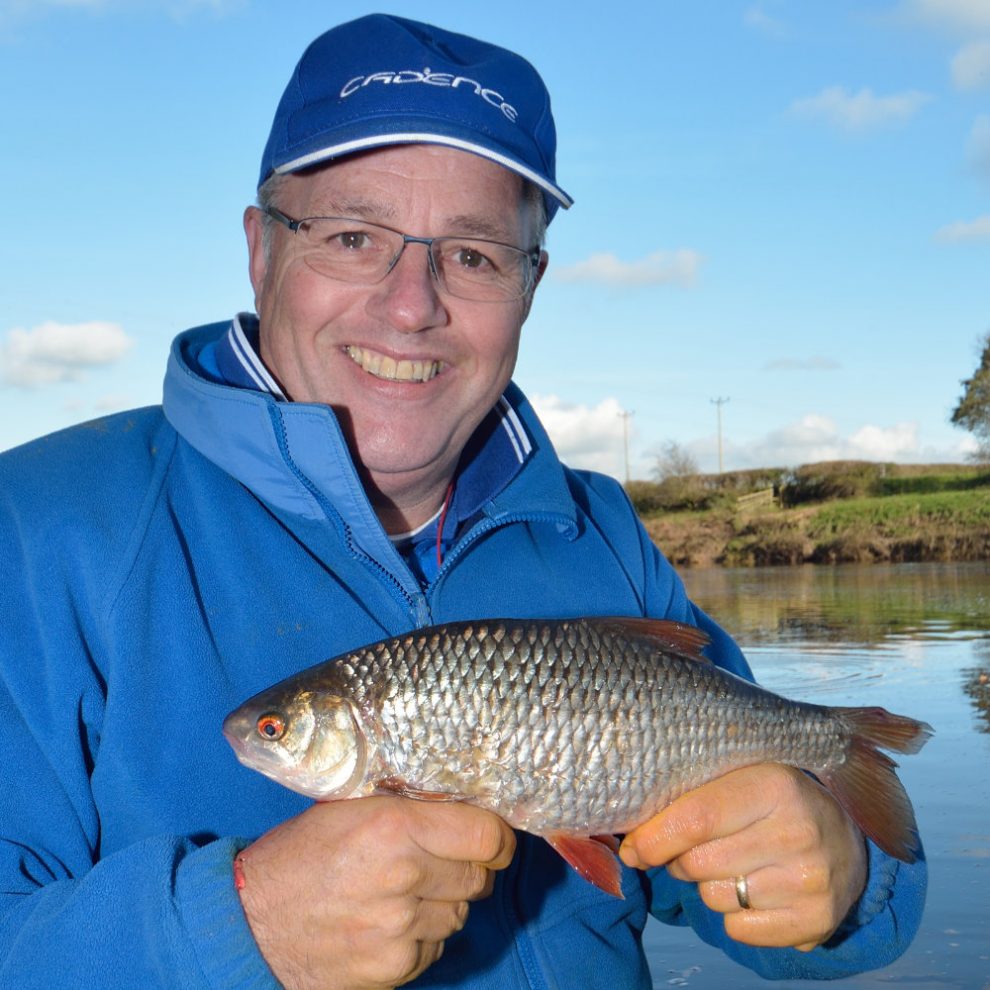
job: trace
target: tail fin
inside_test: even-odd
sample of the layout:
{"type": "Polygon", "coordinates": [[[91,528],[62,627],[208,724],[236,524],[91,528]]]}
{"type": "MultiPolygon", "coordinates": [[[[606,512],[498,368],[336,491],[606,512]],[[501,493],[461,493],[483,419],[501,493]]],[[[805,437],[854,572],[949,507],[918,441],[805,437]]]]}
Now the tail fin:
{"type": "Polygon", "coordinates": [[[843,763],[820,772],[820,778],[864,833],[889,855],[908,863],[915,862],[919,848],[917,828],[911,803],[895,771],[896,763],[878,749],[887,749],[906,754],[917,753],[933,733],[930,725],[909,718],[892,714],[881,708],[836,708],[835,713],[848,727],[852,736],[849,750],[843,763]]]}

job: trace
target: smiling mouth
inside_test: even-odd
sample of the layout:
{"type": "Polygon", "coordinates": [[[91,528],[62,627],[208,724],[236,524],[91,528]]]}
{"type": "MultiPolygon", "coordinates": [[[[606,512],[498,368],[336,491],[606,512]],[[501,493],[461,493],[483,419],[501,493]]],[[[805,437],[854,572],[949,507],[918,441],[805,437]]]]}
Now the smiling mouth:
{"type": "Polygon", "coordinates": [[[444,365],[442,361],[431,361],[402,359],[398,361],[390,357],[352,345],[344,348],[345,353],[366,372],[383,380],[403,382],[427,382],[434,378],[442,369],[444,365]]]}

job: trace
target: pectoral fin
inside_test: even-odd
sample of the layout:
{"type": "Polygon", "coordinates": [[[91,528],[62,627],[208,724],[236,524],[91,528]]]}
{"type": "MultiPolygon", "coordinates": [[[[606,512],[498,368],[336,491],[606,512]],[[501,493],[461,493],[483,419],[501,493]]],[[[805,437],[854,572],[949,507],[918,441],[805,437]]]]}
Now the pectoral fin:
{"type": "Polygon", "coordinates": [[[610,895],[624,899],[621,889],[621,865],[617,855],[620,842],[613,836],[577,836],[565,833],[555,832],[543,836],[547,841],[581,876],[610,895]]]}
{"type": "Polygon", "coordinates": [[[375,788],[377,793],[387,793],[422,801],[447,802],[462,800],[464,795],[453,793],[426,790],[415,787],[400,778],[394,777],[387,777],[376,781],[375,788]]]}

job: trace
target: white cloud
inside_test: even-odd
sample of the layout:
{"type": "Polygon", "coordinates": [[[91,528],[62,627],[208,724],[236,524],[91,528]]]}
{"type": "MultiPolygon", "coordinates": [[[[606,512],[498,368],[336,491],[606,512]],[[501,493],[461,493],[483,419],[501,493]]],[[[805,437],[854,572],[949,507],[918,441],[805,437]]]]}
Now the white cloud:
{"type": "Polygon", "coordinates": [[[0,379],[18,387],[33,388],[61,381],[80,380],[87,369],[109,365],[118,361],[133,344],[119,325],[103,322],[64,324],[48,321],[28,330],[20,328],[11,329],[0,343],[0,379]]]}
{"type": "Polygon", "coordinates": [[[762,4],[757,3],[748,8],[744,14],[744,23],[774,38],[784,37],[787,32],[783,22],[766,11],[762,4]]]}
{"type": "Polygon", "coordinates": [[[967,241],[990,240],[990,214],[986,214],[971,221],[959,221],[945,225],[936,232],[936,239],[945,242],[962,242],[967,241]]]}
{"type": "Polygon", "coordinates": [[[843,86],[833,86],[824,88],[817,96],[792,101],[791,111],[800,117],[823,118],[833,125],[848,131],[862,131],[889,124],[902,122],[910,118],[932,98],[927,94],[914,90],[883,96],[875,95],[870,88],[863,88],[857,93],[848,92],[843,86]]]}
{"type": "MultiPolygon", "coordinates": [[[[834,421],[826,416],[810,413],[747,444],[726,443],[725,462],[727,468],[788,467],[828,460],[861,460],[909,463],[936,460],[963,460],[967,448],[962,439],[956,448],[948,451],[935,451],[921,446],[918,422],[902,422],[887,426],[867,424],[844,436],[834,421]]],[[[715,441],[704,441],[690,447],[701,464],[714,464],[712,452],[708,449],[715,441]]]]}
{"type": "Polygon", "coordinates": [[[954,56],[951,63],[951,72],[954,83],[959,89],[970,90],[990,86],[990,40],[984,39],[965,44],[954,56]]]}
{"type": "Polygon", "coordinates": [[[934,26],[957,32],[990,32],[990,4],[985,0],[907,0],[902,7],[908,16],[934,26]]]}
{"type": "Polygon", "coordinates": [[[555,395],[536,395],[531,397],[531,402],[562,460],[572,467],[600,471],[621,479],[625,477],[624,430],[623,408],[616,399],[609,397],[593,406],[565,402],[555,395]]]}
{"type": "Polygon", "coordinates": [[[896,461],[912,454],[919,449],[918,428],[917,422],[905,422],[889,427],[866,425],[860,428],[851,435],[846,442],[851,458],[884,461],[896,461]]]}
{"type": "Polygon", "coordinates": [[[970,132],[967,143],[967,156],[970,166],[979,174],[990,179],[990,115],[983,114],[978,116],[970,132]]]}
{"type": "Polygon", "coordinates": [[[596,253],[581,262],[551,270],[557,280],[571,282],[593,282],[624,286],[667,285],[690,286],[695,282],[703,258],[700,253],[691,249],[679,249],[671,251],[656,251],[636,261],[624,262],[611,253],[596,253]]]}
{"type": "MultiPolygon", "coordinates": [[[[918,422],[902,422],[891,425],[866,424],[844,434],[833,419],[823,415],[810,413],[747,443],[733,442],[731,436],[724,437],[724,465],[727,471],[751,468],[791,467],[828,460],[860,460],[901,463],[935,463],[964,461],[976,444],[969,435],[961,436],[955,444],[939,449],[921,444],[918,422]]],[[[534,395],[531,401],[561,458],[572,467],[600,471],[623,481],[625,477],[625,447],[623,406],[612,396],[593,406],[567,402],[554,395],[534,395]]],[[[650,478],[660,448],[638,445],[634,418],[628,419],[632,478],[650,478]]],[[[716,472],[718,463],[717,438],[713,435],[680,444],[696,461],[703,472],[716,472]]]]}

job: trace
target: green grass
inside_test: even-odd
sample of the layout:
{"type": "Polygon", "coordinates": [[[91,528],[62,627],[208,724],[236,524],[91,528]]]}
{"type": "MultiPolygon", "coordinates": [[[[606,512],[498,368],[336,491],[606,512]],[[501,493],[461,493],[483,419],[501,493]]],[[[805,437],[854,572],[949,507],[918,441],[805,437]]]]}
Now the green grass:
{"type": "Polygon", "coordinates": [[[724,564],[731,566],[756,566],[778,564],[946,560],[990,560],[990,487],[879,496],[860,495],[786,508],[763,508],[751,510],[670,511],[644,514],[644,522],[659,547],[676,563],[684,565],[724,564]]]}
{"type": "Polygon", "coordinates": [[[990,529],[990,489],[965,491],[942,491],[929,494],[907,494],[849,499],[826,504],[819,509],[809,521],[807,531],[809,537],[818,540],[863,531],[894,539],[913,536],[934,526],[941,528],[947,524],[963,529],[990,529]]]}

